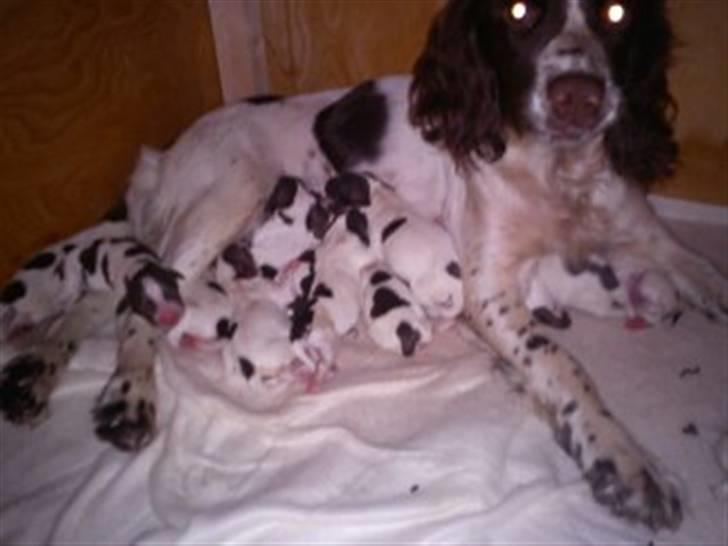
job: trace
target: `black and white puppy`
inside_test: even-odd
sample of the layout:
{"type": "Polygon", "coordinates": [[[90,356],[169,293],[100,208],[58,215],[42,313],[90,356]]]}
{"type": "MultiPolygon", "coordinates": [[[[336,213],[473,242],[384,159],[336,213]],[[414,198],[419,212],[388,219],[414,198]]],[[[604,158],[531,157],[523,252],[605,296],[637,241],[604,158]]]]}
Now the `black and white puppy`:
{"type": "Polygon", "coordinates": [[[524,298],[524,303],[536,319],[549,326],[557,328],[568,328],[572,322],[568,309],[575,309],[599,317],[626,317],[625,326],[632,329],[637,329],[667,322],[674,324],[680,316],[678,294],[665,274],[648,263],[639,263],[637,257],[624,254],[612,257],[610,262],[603,261],[609,256],[596,256],[579,263],[566,263],[556,254],[534,259],[522,267],[519,280],[524,298]]]}
{"type": "Polygon", "coordinates": [[[179,321],[183,311],[179,287],[180,275],[162,264],[154,252],[134,237],[122,204],[102,222],[78,234],[46,248],[30,260],[11,280],[0,293],[0,411],[10,422],[35,423],[47,417],[49,398],[82,340],[108,324],[115,322],[120,343],[117,355],[117,371],[98,400],[94,412],[98,433],[103,437],[112,431],[118,438],[117,445],[123,449],[137,449],[153,432],[154,417],[149,410],[154,407],[154,392],[145,373],[138,374],[140,360],[151,366],[156,353],[157,329],[167,330],[179,321]],[[118,400],[116,393],[125,398],[134,398],[135,405],[118,400]],[[123,426],[124,415],[129,417],[129,426],[123,426]]]}
{"type": "Polygon", "coordinates": [[[362,269],[360,276],[362,283],[363,318],[367,328],[367,333],[378,346],[393,352],[398,352],[405,356],[412,356],[417,348],[430,342],[432,338],[432,327],[423,309],[416,299],[408,284],[394,273],[386,264],[379,262],[362,269]]]}
{"type": "Polygon", "coordinates": [[[316,274],[313,286],[310,318],[312,326],[300,342],[304,353],[319,358],[332,358],[335,352],[333,345],[337,337],[344,335],[361,323],[373,341],[383,348],[411,357],[418,347],[430,342],[432,335],[431,319],[452,319],[462,311],[463,295],[458,261],[453,242],[445,228],[410,209],[397,194],[376,179],[361,174],[349,172],[332,178],[325,184],[325,193],[331,208],[337,216],[316,253],[316,274]],[[379,271],[380,286],[375,287],[370,278],[373,271],[379,271]]]}
{"type": "Polygon", "coordinates": [[[418,302],[432,319],[451,319],[459,315],[463,307],[463,290],[459,261],[452,238],[446,229],[435,219],[427,218],[412,208],[391,188],[371,176],[354,173],[345,173],[328,181],[326,185],[326,194],[333,202],[333,207],[347,209],[347,226],[365,246],[370,247],[375,260],[383,260],[395,274],[406,282],[418,302]]]}

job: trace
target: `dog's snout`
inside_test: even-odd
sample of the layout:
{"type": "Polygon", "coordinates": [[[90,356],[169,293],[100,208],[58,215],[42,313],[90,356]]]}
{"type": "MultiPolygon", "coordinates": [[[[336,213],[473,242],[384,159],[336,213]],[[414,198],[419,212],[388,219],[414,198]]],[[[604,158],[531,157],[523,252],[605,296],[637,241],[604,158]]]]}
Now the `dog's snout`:
{"type": "Polygon", "coordinates": [[[573,73],[556,77],[548,84],[547,93],[551,111],[555,119],[560,123],[576,129],[590,129],[596,125],[600,119],[605,92],[605,85],[602,79],[592,75],[579,73],[573,73]]]}
{"type": "Polygon", "coordinates": [[[582,47],[575,45],[571,46],[561,47],[557,52],[559,56],[580,56],[584,55],[584,51],[582,47]]]}

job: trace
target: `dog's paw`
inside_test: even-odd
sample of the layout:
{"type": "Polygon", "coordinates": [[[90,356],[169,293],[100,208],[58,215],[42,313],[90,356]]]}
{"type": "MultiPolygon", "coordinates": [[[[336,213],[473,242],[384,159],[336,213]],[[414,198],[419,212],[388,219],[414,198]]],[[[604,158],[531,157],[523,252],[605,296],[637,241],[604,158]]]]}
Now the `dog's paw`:
{"type": "Polygon", "coordinates": [[[155,262],[149,261],[126,282],[126,294],[121,303],[129,306],[132,311],[144,317],[152,324],[166,328],[170,328],[177,324],[182,316],[184,308],[179,288],[179,281],[182,277],[178,272],[161,266],[155,262]]]}
{"type": "Polygon", "coordinates": [[[0,411],[9,422],[16,424],[36,424],[48,417],[48,400],[51,389],[48,387],[50,371],[49,365],[37,354],[27,353],[18,356],[9,361],[0,374],[0,411]]]}
{"type": "Polygon", "coordinates": [[[128,373],[116,373],[105,387],[93,410],[93,417],[96,435],[102,440],[107,441],[122,451],[138,451],[150,443],[156,431],[156,419],[155,392],[152,370],[134,370],[128,373]]]}
{"type": "Polygon", "coordinates": [[[697,256],[689,255],[673,265],[669,272],[672,280],[678,290],[679,297],[711,321],[724,323],[728,323],[728,279],[719,272],[711,263],[697,256]]]}
{"type": "Polygon", "coordinates": [[[540,323],[555,329],[568,329],[572,323],[570,315],[566,310],[553,306],[550,308],[546,306],[540,306],[534,309],[533,309],[531,313],[534,319],[540,323]]]}
{"type": "Polygon", "coordinates": [[[51,395],[59,380],[61,374],[75,350],[75,344],[49,340],[26,350],[9,360],[0,373],[0,411],[7,420],[15,424],[37,425],[48,417],[48,403],[51,395]]]}
{"type": "Polygon", "coordinates": [[[606,507],[615,515],[630,521],[642,523],[654,531],[662,529],[676,530],[682,520],[682,506],[675,486],[639,458],[630,459],[623,458],[598,458],[585,473],[596,501],[606,507]]]}

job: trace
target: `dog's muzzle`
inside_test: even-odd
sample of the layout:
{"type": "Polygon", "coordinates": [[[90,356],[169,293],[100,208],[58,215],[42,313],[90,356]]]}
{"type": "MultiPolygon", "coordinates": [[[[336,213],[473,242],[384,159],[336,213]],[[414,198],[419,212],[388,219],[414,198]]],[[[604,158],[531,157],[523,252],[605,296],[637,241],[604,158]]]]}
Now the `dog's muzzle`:
{"type": "Polygon", "coordinates": [[[563,137],[572,137],[576,138],[596,128],[604,117],[605,83],[603,79],[592,74],[577,72],[573,72],[556,76],[548,82],[546,90],[549,108],[549,125],[551,130],[563,137]]]}

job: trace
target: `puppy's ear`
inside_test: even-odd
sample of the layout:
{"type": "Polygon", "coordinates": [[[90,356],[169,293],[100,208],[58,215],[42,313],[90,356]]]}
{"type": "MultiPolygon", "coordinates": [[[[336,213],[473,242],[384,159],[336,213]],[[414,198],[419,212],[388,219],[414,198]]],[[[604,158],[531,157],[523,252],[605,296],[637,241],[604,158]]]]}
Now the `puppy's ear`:
{"type": "Polygon", "coordinates": [[[326,195],[331,201],[335,209],[339,211],[349,207],[365,207],[370,205],[371,201],[369,182],[366,177],[356,173],[347,172],[327,180],[325,188],[326,195]]]}
{"type": "Polygon", "coordinates": [[[605,143],[612,166],[618,174],[629,180],[646,186],[655,181],[667,178],[674,173],[678,156],[678,146],[673,133],[673,122],[677,109],[674,101],[669,93],[667,73],[669,67],[674,39],[665,11],[664,1],[641,4],[640,21],[630,35],[631,43],[624,49],[629,51],[629,55],[617,56],[614,73],[623,95],[623,99],[618,119],[607,131],[605,143]]]}
{"type": "Polygon", "coordinates": [[[294,177],[283,175],[278,180],[266,203],[264,209],[266,214],[271,214],[278,210],[287,208],[294,202],[300,180],[294,177]]]}
{"type": "Polygon", "coordinates": [[[423,51],[414,67],[412,84],[410,90],[410,121],[421,130],[424,138],[429,142],[441,144],[453,157],[458,167],[466,170],[473,166],[473,161],[479,157],[491,162],[497,159],[505,152],[505,145],[496,71],[485,57],[477,26],[482,25],[487,3],[480,0],[451,1],[436,18],[431,28],[423,51]]]}

